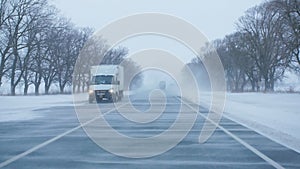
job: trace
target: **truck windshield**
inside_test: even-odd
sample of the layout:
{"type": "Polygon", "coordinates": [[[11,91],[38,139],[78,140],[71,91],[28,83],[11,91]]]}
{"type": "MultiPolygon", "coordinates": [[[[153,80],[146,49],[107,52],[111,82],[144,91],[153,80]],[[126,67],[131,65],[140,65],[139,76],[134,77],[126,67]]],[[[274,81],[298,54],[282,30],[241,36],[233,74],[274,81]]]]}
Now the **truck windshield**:
{"type": "Polygon", "coordinates": [[[92,79],[92,83],[93,85],[106,84],[113,84],[113,76],[111,75],[99,75],[97,76],[93,76],[92,79]]]}

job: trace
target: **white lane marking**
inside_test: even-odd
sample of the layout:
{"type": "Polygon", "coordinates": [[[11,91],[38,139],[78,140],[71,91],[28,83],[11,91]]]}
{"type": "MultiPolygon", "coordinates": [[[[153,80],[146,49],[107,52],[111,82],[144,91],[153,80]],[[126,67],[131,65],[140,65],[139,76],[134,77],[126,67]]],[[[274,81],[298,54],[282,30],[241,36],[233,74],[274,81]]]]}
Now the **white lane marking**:
{"type": "Polygon", "coordinates": [[[223,127],[199,112],[195,108],[191,106],[186,102],[181,99],[177,98],[179,100],[187,106],[191,108],[194,111],[204,118],[210,122],[214,125],[216,126],[228,135],[244,146],[251,151],[264,160],[271,165],[277,169],[285,169],[285,168],[267,156],[252,146],[235,135],[223,127]]]}
{"type": "MultiPolygon", "coordinates": [[[[51,143],[73,132],[79,129],[84,126],[85,126],[94,121],[109,113],[110,113],[117,109],[117,107],[114,108],[102,114],[102,116],[96,117],[82,124],[67,131],[54,137],[53,138],[46,141],[38,145],[33,147],[28,150],[13,157],[5,161],[0,163],[0,168],[4,167],[25,156],[41,148],[46,146],[51,143]]],[[[126,105],[127,104],[123,104],[118,107],[119,108],[126,105]]]]}

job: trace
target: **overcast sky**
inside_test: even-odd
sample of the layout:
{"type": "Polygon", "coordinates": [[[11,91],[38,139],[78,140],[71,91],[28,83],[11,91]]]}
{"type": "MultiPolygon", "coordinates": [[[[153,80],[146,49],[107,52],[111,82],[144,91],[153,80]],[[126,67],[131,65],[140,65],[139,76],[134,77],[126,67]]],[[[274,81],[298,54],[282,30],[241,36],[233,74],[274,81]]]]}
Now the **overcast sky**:
{"type": "MultiPolygon", "coordinates": [[[[184,19],[195,26],[210,40],[222,38],[226,35],[234,32],[238,18],[243,15],[246,10],[265,1],[263,0],[185,0],[52,0],[54,5],[59,9],[63,15],[71,19],[77,26],[86,26],[94,28],[95,30],[99,30],[107,24],[122,17],[138,13],[149,12],[159,12],[173,15],[184,19]]],[[[128,47],[131,53],[132,52],[149,47],[154,48],[162,48],[166,50],[170,50],[177,54],[181,58],[188,58],[191,54],[180,45],[165,38],[150,37],[149,37],[131,39],[122,44],[128,47]],[[160,43],[152,43],[156,41],[160,41],[160,43]],[[173,51],[175,47],[177,51],[173,51]]]]}
{"type": "Polygon", "coordinates": [[[121,17],[137,13],[148,12],[161,12],[178,16],[188,21],[194,25],[211,40],[217,38],[221,38],[234,31],[236,22],[241,15],[248,9],[263,2],[263,0],[189,0],[53,0],[53,2],[61,11],[64,15],[72,19],[73,22],[80,26],[87,26],[95,28],[96,30],[113,21],[121,17]]]}

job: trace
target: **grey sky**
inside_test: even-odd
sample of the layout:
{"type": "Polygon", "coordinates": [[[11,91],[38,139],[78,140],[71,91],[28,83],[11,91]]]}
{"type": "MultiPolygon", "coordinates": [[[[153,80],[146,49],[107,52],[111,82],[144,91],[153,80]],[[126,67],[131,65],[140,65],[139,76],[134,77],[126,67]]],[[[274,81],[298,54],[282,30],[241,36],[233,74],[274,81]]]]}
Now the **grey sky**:
{"type": "Polygon", "coordinates": [[[160,12],[174,15],[182,18],[188,21],[194,25],[207,36],[210,40],[223,37],[228,34],[234,31],[235,27],[235,23],[239,17],[243,15],[244,11],[251,7],[260,4],[264,0],[189,0],[118,0],[53,0],[53,2],[62,12],[66,16],[71,18],[73,22],[80,26],[89,26],[98,29],[111,22],[121,17],[137,13],[146,12],[160,12]]]}
{"type": "MultiPolygon", "coordinates": [[[[181,0],[53,0],[53,4],[59,9],[60,9],[63,15],[71,19],[77,26],[88,26],[96,29],[96,30],[100,29],[107,24],[122,17],[138,13],[149,12],[159,12],[173,15],[186,20],[198,28],[210,41],[218,38],[222,38],[226,35],[235,31],[235,24],[240,16],[242,16],[246,10],[263,2],[263,0],[185,0],[187,1],[181,0]]],[[[127,46],[131,52],[146,48],[160,48],[171,51],[184,60],[189,60],[192,54],[181,45],[176,42],[169,40],[170,39],[147,36],[148,37],[129,39],[121,45],[127,46]],[[159,41],[161,43],[152,43],[155,41],[159,41]]]]}

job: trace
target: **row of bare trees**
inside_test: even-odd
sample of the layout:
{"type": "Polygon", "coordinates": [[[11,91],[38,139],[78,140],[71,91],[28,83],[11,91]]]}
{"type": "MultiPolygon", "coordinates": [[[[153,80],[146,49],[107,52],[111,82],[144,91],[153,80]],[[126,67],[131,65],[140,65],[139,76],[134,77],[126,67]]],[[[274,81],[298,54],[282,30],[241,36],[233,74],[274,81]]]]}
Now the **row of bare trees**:
{"type": "Polygon", "coordinates": [[[70,84],[72,75],[73,67],[77,56],[84,43],[92,32],[89,28],[76,28],[69,20],[58,15],[58,11],[49,5],[46,0],[0,0],[0,58],[1,63],[0,68],[0,87],[4,79],[10,80],[10,95],[16,95],[16,86],[20,85],[24,87],[24,94],[28,94],[28,89],[30,85],[34,85],[35,90],[35,94],[39,94],[40,85],[44,83],[44,89],[46,94],[48,93],[51,85],[55,82],[58,84],[61,94],[64,90],[65,86],[70,84]]]}
{"type": "Polygon", "coordinates": [[[245,88],[252,91],[274,91],[275,83],[283,78],[286,70],[299,70],[300,64],[300,0],[271,0],[247,10],[245,14],[239,19],[236,32],[227,36],[223,39],[214,41],[214,46],[220,56],[224,66],[226,74],[228,88],[230,91],[241,92],[245,90],[245,88]]]}
{"type": "MultiPolygon", "coordinates": [[[[5,83],[10,83],[10,95],[16,95],[16,86],[23,87],[23,94],[27,95],[30,86],[34,86],[34,92],[37,96],[40,92],[40,86],[43,85],[45,94],[49,93],[51,87],[55,84],[58,88],[60,93],[64,93],[67,86],[75,92],[87,91],[89,78],[89,70],[91,65],[104,64],[123,64],[128,75],[127,79],[130,79],[140,68],[128,59],[124,59],[128,52],[127,48],[121,47],[109,50],[109,47],[103,39],[98,37],[90,38],[94,31],[89,28],[78,28],[69,20],[59,15],[59,11],[54,7],[48,4],[47,0],[0,0],[0,87],[5,83]],[[77,61],[81,63],[74,71],[76,62],[80,53],[87,55],[83,61],[77,61]],[[100,58],[102,58],[102,62],[98,63],[100,58]]],[[[141,77],[136,78],[141,80],[141,77]]]]}

